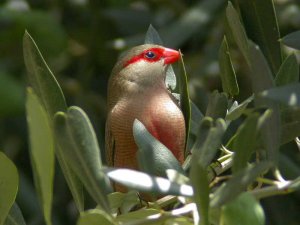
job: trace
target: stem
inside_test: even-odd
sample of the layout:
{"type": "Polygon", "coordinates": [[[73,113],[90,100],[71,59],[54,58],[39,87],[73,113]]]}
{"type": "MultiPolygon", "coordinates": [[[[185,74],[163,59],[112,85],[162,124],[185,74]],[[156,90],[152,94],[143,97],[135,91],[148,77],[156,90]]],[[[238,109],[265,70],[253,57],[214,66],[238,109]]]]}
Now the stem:
{"type": "Polygon", "coordinates": [[[286,181],[282,176],[278,168],[276,168],[273,173],[274,173],[274,177],[279,181],[281,182],[285,182],[286,181]]]}
{"type": "Polygon", "coordinates": [[[292,181],[289,181],[281,182],[276,185],[271,186],[251,191],[249,192],[252,194],[258,199],[259,199],[276,195],[281,195],[290,193],[300,189],[300,177],[298,177],[298,178],[292,181]]]}
{"type": "Polygon", "coordinates": [[[260,182],[264,184],[275,185],[279,184],[278,183],[278,181],[271,180],[266,178],[260,177],[259,176],[256,180],[258,181],[256,182],[260,182]]]}
{"type": "Polygon", "coordinates": [[[215,163],[211,164],[209,168],[208,169],[208,180],[211,181],[217,176],[221,174],[230,168],[231,168],[233,161],[232,162],[232,157],[229,158],[225,160],[226,161],[220,162],[219,160],[215,163]]]}

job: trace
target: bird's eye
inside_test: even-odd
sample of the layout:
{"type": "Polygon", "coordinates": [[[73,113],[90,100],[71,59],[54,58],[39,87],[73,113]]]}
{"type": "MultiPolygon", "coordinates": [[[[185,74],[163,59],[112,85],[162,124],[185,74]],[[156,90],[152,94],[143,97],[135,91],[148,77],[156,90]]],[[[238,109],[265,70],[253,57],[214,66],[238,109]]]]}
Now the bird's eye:
{"type": "Polygon", "coordinates": [[[149,51],[145,53],[145,57],[150,58],[148,59],[152,59],[156,57],[156,54],[151,51],[149,51]]]}

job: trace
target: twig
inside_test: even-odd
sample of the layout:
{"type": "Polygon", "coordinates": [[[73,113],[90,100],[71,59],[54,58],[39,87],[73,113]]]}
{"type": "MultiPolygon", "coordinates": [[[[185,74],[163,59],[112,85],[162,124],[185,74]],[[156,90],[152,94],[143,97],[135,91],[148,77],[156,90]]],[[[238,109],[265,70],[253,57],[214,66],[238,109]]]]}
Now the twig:
{"type": "Polygon", "coordinates": [[[289,181],[281,182],[275,185],[263,188],[250,191],[250,193],[254,195],[257,199],[259,199],[276,195],[281,195],[290,193],[300,189],[300,177],[298,177],[298,178],[292,181],[289,181]]]}

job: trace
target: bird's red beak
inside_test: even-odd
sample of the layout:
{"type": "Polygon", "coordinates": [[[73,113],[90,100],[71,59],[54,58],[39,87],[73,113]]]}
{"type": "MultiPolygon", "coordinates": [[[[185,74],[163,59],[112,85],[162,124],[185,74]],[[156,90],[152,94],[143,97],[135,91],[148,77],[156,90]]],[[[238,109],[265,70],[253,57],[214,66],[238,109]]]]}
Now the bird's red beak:
{"type": "Polygon", "coordinates": [[[164,48],[163,54],[164,60],[164,64],[171,64],[175,62],[179,59],[180,54],[179,51],[173,50],[174,49],[164,48]]]}

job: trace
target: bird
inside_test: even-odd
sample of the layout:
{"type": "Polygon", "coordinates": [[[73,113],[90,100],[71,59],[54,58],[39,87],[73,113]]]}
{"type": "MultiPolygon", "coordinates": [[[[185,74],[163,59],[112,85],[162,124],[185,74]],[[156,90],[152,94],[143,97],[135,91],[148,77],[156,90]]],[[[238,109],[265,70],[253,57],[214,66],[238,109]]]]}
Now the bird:
{"type": "MultiPolygon", "coordinates": [[[[113,68],[108,82],[107,97],[107,116],[105,134],[106,143],[105,145],[106,159],[108,166],[120,168],[127,168],[135,170],[139,170],[137,158],[137,152],[138,148],[134,140],[133,133],[133,124],[135,119],[141,121],[150,133],[154,137],[167,147],[182,165],[184,158],[185,141],[186,137],[185,120],[177,99],[172,94],[166,84],[165,80],[168,67],[179,59],[180,55],[179,51],[158,45],[150,44],[144,44],[132,48],[122,55],[113,68]]],[[[126,192],[127,188],[116,185],[116,191],[126,192]]]]}

